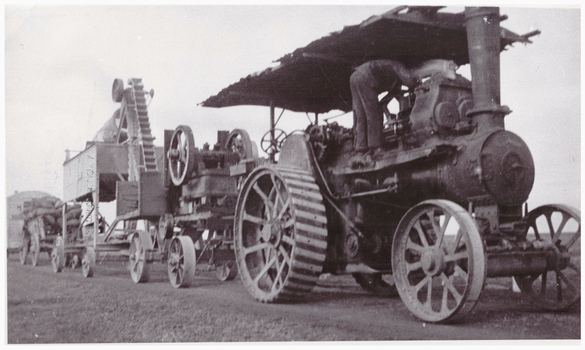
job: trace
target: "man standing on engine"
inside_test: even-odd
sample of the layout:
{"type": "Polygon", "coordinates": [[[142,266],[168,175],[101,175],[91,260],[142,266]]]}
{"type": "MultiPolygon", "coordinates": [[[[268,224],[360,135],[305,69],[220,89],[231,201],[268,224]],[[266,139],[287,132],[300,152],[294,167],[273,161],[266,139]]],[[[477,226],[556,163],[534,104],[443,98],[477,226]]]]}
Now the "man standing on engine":
{"type": "Polygon", "coordinates": [[[435,59],[424,62],[420,67],[411,70],[407,68],[400,62],[387,59],[369,61],[359,66],[350,77],[350,84],[354,114],[355,144],[355,150],[362,153],[380,148],[382,144],[383,114],[382,106],[379,102],[378,95],[386,91],[392,95],[400,95],[402,85],[412,88],[419,84],[421,80],[434,74],[439,73],[453,80],[455,79],[457,66],[452,60],[435,59]]]}

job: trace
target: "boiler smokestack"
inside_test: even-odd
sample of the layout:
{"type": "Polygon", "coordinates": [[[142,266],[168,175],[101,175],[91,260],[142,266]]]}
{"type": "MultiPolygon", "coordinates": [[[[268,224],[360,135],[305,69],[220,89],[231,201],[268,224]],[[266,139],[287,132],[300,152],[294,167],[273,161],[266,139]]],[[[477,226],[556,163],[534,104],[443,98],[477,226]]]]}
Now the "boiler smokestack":
{"type": "Polygon", "coordinates": [[[471,69],[472,81],[473,107],[469,114],[477,123],[479,130],[498,128],[504,129],[504,116],[510,112],[508,107],[500,105],[500,16],[498,7],[466,7],[465,11],[468,47],[471,69]]]}

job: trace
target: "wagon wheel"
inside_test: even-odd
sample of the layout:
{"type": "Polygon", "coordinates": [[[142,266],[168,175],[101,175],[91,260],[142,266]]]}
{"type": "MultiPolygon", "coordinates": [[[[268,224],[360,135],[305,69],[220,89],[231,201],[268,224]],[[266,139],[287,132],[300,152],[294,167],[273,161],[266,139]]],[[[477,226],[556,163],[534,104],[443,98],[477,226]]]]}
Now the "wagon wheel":
{"type": "Polygon", "coordinates": [[[144,243],[142,239],[149,239],[149,237],[142,238],[140,233],[135,233],[132,237],[130,244],[129,251],[129,267],[132,280],[136,283],[148,282],[150,276],[150,272],[149,265],[146,259],[146,252],[147,248],[144,243]]]}
{"type": "Polygon", "coordinates": [[[285,131],[281,129],[274,129],[274,140],[271,140],[271,131],[266,132],[261,139],[260,146],[262,150],[268,154],[275,154],[279,152],[282,146],[282,144],[287,135],[285,131]]]}
{"type": "Polygon", "coordinates": [[[75,255],[72,256],[70,261],[70,265],[72,269],[75,269],[80,266],[79,256],[75,254],[75,255]]]}
{"type": "Polygon", "coordinates": [[[191,238],[187,236],[177,236],[172,239],[169,249],[168,264],[168,274],[171,285],[176,288],[181,288],[190,286],[194,278],[196,263],[195,249],[191,238]]]}
{"type": "Polygon", "coordinates": [[[229,135],[226,141],[225,145],[225,149],[238,154],[241,160],[248,159],[252,159],[257,155],[254,155],[254,147],[252,142],[248,134],[245,130],[241,129],[234,129],[229,135]]]}
{"type": "Polygon", "coordinates": [[[63,240],[60,236],[56,238],[55,243],[51,252],[51,260],[53,272],[57,273],[61,272],[64,266],[64,251],[63,240]]]}
{"type": "Polygon", "coordinates": [[[83,276],[87,278],[92,277],[94,272],[96,259],[94,247],[86,247],[84,250],[82,261],[82,270],[83,276]]]}
{"type": "Polygon", "coordinates": [[[393,242],[392,261],[393,273],[397,288],[401,298],[411,312],[424,321],[433,322],[445,322],[464,317],[475,305],[481,292],[486,275],[486,260],[481,237],[471,216],[460,206],[452,202],[444,200],[430,200],[421,203],[410,209],[403,217],[397,229],[393,242]]]}
{"type": "Polygon", "coordinates": [[[220,264],[216,267],[216,277],[222,282],[234,280],[238,273],[238,269],[237,265],[234,261],[230,260],[220,264]]]}
{"type": "Polygon", "coordinates": [[[296,169],[260,167],[253,171],[245,182],[236,207],[235,222],[235,253],[240,275],[249,293],[259,301],[270,302],[297,298],[308,294],[316,284],[322,269],[325,258],[327,243],[327,234],[325,209],[320,191],[312,175],[305,171],[296,169]]]}
{"type": "Polygon", "coordinates": [[[188,182],[189,178],[195,167],[195,146],[193,134],[191,129],[189,126],[179,125],[175,130],[172,136],[169,150],[167,154],[169,171],[172,181],[175,186],[180,186],[188,182]]]}
{"type": "Polygon", "coordinates": [[[40,238],[38,234],[32,234],[31,237],[30,249],[31,257],[31,262],[33,266],[37,266],[38,264],[38,259],[40,255],[40,238]]]}
{"type": "Polygon", "coordinates": [[[23,239],[22,245],[19,252],[20,264],[25,265],[27,260],[29,249],[30,241],[31,239],[29,235],[24,234],[23,239]]]}
{"type": "Polygon", "coordinates": [[[547,310],[565,310],[576,304],[580,299],[580,211],[572,207],[563,205],[546,205],[537,208],[528,213],[527,218],[529,227],[528,234],[530,239],[534,235],[535,242],[543,242],[552,243],[555,251],[555,269],[529,276],[515,276],[515,280],[523,293],[534,303],[547,310]]]}
{"type": "Polygon", "coordinates": [[[384,297],[390,297],[397,296],[398,294],[396,286],[394,282],[389,283],[384,279],[382,274],[373,274],[353,273],[352,275],[358,284],[365,290],[377,296],[384,297]]]}

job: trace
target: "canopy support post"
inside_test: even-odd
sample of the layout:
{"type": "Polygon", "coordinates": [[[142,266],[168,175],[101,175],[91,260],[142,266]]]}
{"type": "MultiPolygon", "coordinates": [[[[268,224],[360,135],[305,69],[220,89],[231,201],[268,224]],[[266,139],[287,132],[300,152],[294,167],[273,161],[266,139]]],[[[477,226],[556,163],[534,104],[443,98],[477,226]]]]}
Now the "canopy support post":
{"type": "Polygon", "coordinates": [[[275,157],[276,151],[275,146],[275,109],[274,102],[271,98],[270,103],[270,143],[272,147],[270,148],[270,152],[269,156],[271,163],[275,163],[275,157]]]}

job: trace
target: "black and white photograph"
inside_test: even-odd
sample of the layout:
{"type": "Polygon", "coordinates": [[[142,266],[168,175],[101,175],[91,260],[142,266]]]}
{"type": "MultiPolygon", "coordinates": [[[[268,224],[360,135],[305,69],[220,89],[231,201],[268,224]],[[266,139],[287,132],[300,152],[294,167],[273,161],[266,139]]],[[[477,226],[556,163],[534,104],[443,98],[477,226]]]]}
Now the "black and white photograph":
{"type": "Polygon", "coordinates": [[[191,343],[198,345],[361,346],[544,344],[574,347],[581,346],[580,233],[581,183],[581,5],[419,4],[326,2],[321,4],[202,3],[101,5],[95,4],[4,4],[4,142],[6,243],[4,344],[140,344],[191,343]]]}

